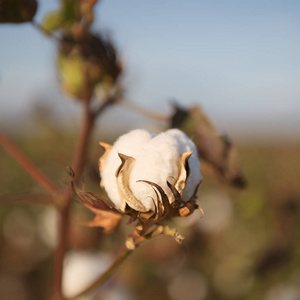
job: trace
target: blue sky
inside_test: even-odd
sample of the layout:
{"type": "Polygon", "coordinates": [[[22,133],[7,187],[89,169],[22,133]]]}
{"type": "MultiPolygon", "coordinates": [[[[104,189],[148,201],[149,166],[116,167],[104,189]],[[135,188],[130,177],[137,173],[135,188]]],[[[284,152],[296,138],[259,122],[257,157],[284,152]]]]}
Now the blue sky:
{"type": "MultiPolygon", "coordinates": [[[[237,0],[207,1],[151,0],[103,0],[97,7],[97,21],[94,28],[109,31],[122,52],[125,60],[126,72],[125,80],[128,87],[127,97],[141,104],[167,112],[170,110],[168,99],[175,98],[184,105],[199,104],[222,126],[236,128],[284,132],[300,130],[300,1],[253,0],[249,1],[237,0]]],[[[58,95],[58,90],[55,77],[55,48],[49,40],[37,32],[29,25],[0,25],[0,117],[29,111],[33,102],[41,95],[58,95]]],[[[41,0],[37,17],[40,21],[44,13],[57,7],[57,1],[41,0]]],[[[60,104],[68,109],[74,104],[53,101],[54,106],[60,104]]]]}

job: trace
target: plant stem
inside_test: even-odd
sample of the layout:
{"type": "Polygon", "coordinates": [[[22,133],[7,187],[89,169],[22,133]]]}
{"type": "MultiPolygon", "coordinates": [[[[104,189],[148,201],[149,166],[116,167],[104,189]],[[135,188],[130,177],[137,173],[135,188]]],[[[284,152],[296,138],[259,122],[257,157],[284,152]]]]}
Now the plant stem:
{"type": "Polygon", "coordinates": [[[72,166],[75,175],[74,179],[76,183],[80,177],[83,170],[84,164],[85,161],[88,143],[90,138],[93,127],[93,117],[88,105],[84,103],[83,108],[83,116],[82,125],[79,136],[79,140],[77,146],[77,147],[73,161],[72,166]]]}
{"type": "Polygon", "coordinates": [[[16,204],[18,205],[27,204],[54,205],[53,197],[48,195],[9,195],[3,196],[4,195],[0,196],[0,205],[12,205],[16,204]]]}
{"type": "Polygon", "coordinates": [[[53,196],[57,196],[59,192],[59,190],[56,186],[45,174],[41,172],[29,158],[25,156],[25,155],[0,129],[0,143],[7,152],[21,165],[26,172],[48,192],[53,196]]]}
{"type": "Polygon", "coordinates": [[[44,28],[43,27],[42,25],[33,20],[32,19],[31,23],[33,26],[35,28],[41,32],[41,33],[50,38],[56,41],[57,42],[61,42],[61,39],[53,34],[53,33],[49,31],[44,28]]]}
{"type": "Polygon", "coordinates": [[[111,277],[118,268],[123,262],[135,249],[151,239],[164,234],[174,237],[177,242],[181,243],[184,239],[175,229],[171,229],[167,226],[160,225],[150,233],[144,236],[142,236],[134,229],[132,233],[128,237],[125,244],[126,244],[119,253],[110,267],[94,281],[76,295],[72,297],[68,298],[68,300],[74,300],[90,292],[102,284],[111,277]]]}
{"type": "MultiPolygon", "coordinates": [[[[61,204],[59,207],[58,233],[58,244],[55,252],[52,288],[52,299],[63,299],[62,290],[62,277],[64,256],[67,248],[70,215],[69,211],[74,192],[69,184],[62,195],[61,204]]],[[[78,142],[73,161],[72,166],[74,173],[74,178],[75,182],[80,179],[83,169],[89,141],[92,131],[94,123],[94,118],[101,114],[94,115],[90,108],[90,102],[92,97],[92,93],[89,81],[87,65],[85,65],[83,69],[85,81],[85,93],[84,98],[82,101],[82,110],[83,114],[80,132],[78,142]]],[[[106,100],[103,104],[103,108],[99,110],[102,113],[107,106],[106,100]]]]}
{"type": "MultiPolygon", "coordinates": [[[[65,254],[68,240],[69,224],[69,216],[70,204],[73,196],[73,192],[70,186],[67,186],[62,197],[61,205],[59,210],[58,231],[58,242],[55,254],[54,261],[53,281],[52,286],[53,299],[62,299],[62,276],[64,256],[65,254]]],[[[88,141],[90,137],[92,131],[93,125],[93,121],[91,113],[89,107],[89,100],[83,102],[83,117],[81,129],[80,131],[78,144],[75,153],[72,165],[75,175],[76,182],[80,177],[82,173],[87,149],[88,141]]]]}
{"type": "MultiPolygon", "coordinates": [[[[53,276],[52,287],[52,299],[63,299],[62,290],[62,279],[64,256],[67,248],[69,232],[70,206],[73,195],[73,191],[69,185],[64,190],[59,208],[58,224],[57,228],[58,232],[58,237],[57,246],[55,251],[53,276]]],[[[88,74],[86,66],[83,70],[85,77],[85,93],[84,98],[82,101],[82,111],[83,113],[81,127],[79,135],[78,142],[72,165],[75,177],[74,180],[77,181],[80,177],[83,170],[84,162],[87,150],[88,143],[91,133],[93,125],[93,118],[90,109],[91,96],[88,74]]]]}
{"type": "Polygon", "coordinates": [[[78,294],[68,299],[72,300],[82,296],[90,292],[94,289],[99,286],[111,277],[118,268],[123,262],[133,251],[134,250],[130,250],[125,247],[124,247],[116,258],[112,265],[99,277],[82,291],[78,294]]]}

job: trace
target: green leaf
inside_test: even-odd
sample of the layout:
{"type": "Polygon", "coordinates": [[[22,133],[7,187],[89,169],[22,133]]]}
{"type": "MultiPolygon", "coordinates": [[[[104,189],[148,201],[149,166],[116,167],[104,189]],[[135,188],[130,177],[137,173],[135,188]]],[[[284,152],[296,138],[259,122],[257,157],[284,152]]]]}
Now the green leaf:
{"type": "Polygon", "coordinates": [[[70,27],[71,26],[77,21],[78,11],[78,5],[77,1],[71,0],[63,0],[58,10],[56,10],[47,14],[44,18],[42,23],[42,27],[47,31],[51,32],[57,30],[62,27],[65,29],[70,27]]]}
{"type": "Polygon", "coordinates": [[[61,11],[53,11],[55,12],[48,13],[44,18],[42,22],[42,27],[47,31],[54,31],[60,28],[63,22],[63,19],[61,11]]]}

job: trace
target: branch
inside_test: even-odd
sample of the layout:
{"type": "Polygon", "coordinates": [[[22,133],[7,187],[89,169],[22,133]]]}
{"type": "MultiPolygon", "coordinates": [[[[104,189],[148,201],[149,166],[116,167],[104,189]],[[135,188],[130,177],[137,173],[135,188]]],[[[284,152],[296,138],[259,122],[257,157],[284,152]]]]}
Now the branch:
{"type": "Polygon", "coordinates": [[[0,130],[0,143],[7,152],[21,165],[26,172],[48,192],[52,195],[54,196],[58,195],[59,191],[58,187],[43,173],[35,166],[33,162],[26,157],[24,153],[22,153],[20,149],[0,130]]]}
{"type": "Polygon", "coordinates": [[[33,20],[32,19],[31,23],[33,26],[35,28],[43,34],[51,39],[52,39],[57,42],[61,42],[61,39],[53,34],[53,33],[47,30],[40,24],[33,20]]]}
{"type": "Polygon", "coordinates": [[[134,251],[130,250],[125,247],[124,247],[116,258],[112,265],[102,274],[82,291],[78,294],[70,298],[67,299],[71,300],[76,299],[90,292],[99,286],[111,277],[128,256],[134,251]]]}
{"type": "Polygon", "coordinates": [[[50,205],[54,204],[53,198],[52,196],[44,195],[4,195],[0,196],[0,205],[14,205],[31,204],[50,205]]]}
{"type": "MultiPolygon", "coordinates": [[[[59,213],[58,230],[58,241],[54,259],[54,266],[52,286],[52,299],[63,299],[62,294],[62,277],[64,256],[67,248],[69,225],[69,221],[70,213],[69,215],[70,206],[73,196],[73,191],[70,186],[67,186],[64,192],[59,213]]],[[[91,135],[94,123],[94,118],[99,115],[102,110],[96,115],[91,112],[90,103],[92,96],[92,92],[89,81],[87,66],[85,66],[83,71],[85,75],[85,93],[84,98],[82,101],[82,108],[83,114],[80,132],[78,142],[73,161],[72,166],[75,175],[74,180],[77,181],[80,177],[82,173],[89,140],[91,135]]],[[[102,104],[106,107],[106,103],[102,104]]]]}
{"type": "Polygon", "coordinates": [[[121,251],[115,259],[115,260],[109,268],[94,281],[90,284],[82,291],[76,295],[67,299],[68,300],[74,300],[90,292],[102,284],[111,277],[124,261],[135,249],[151,239],[164,234],[172,236],[180,244],[184,239],[177,231],[176,229],[171,229],[167,226],[160,225],[155,229],[151,232],[146,235],[142,236],[134,229],[132,233],[128,237],[125,244],[126,246],[121,251]]]}
{"type": "Polygon", "coordinates": [[[114,98],[106,98],[108,99],[103,99],[103,100],[99,106],[94,109],[92,114],[94,119],[99,115],[101,115],[106,108],[111,105],[115,104],[116,102],[114,98]]]}
{"type": "MultiPolygon", "coordinates": [[[[54,266],[52,287],[53,299],[62,299],[62,276],[64,256],[65,254],[68,240],[69,222],[69,210],[71,201],[73,196],[73,192],[70,186],[67,186],[64,192],[61,203],[61,208],[59,212],[58,229],[58,241],[54,259],[54,266]]],[[[87,148],[88,141],[91,134],[93,122],[91,116],[88,105],[90,103],[86,101],[83,104],[83,118],[79,137],[79,141],[75,152],[74,159],[72,165],[74,170],[75,176],[75,180],[78,180],[82,172],[87,148]]]]}
{"type": "Polygon", "coordinates": [[[171,116],[168,115],[158,111],[147,108],[144,107],[125,98],[122,98],[118,99],[118,104],[126,109],[130,110],[141,115],[157,120],[166,122],[170,121],[171,117],[171,116]]]}

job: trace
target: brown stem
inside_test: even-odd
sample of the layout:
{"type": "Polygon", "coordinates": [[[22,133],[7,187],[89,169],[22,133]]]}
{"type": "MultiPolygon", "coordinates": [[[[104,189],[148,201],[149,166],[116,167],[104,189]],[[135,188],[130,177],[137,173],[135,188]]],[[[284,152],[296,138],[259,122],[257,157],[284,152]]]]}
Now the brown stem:
{"type": "Polygon", "coordinates": [[[93,121],[91,113],[88,108],[84,105],[83,112],[83,116],[82,125],[79,136],[79,139],[75,153],[72,165],[72,168],[74,172],[74,179],[76,183],[79,179],[83,170],[85,161],[88,143],[90,138],[93,127],[93,121]]]}
{"type": "MultiPolygon", "coordinates": [[[[64,256],[67,248],[69,225],[69,219],[70,215],[69,213],[71,201],[73,197],[73,191],[70,186],[67,186],[62,197],[59,214],[58,227],[58,242],[54,259],[54,266],[52,288],[52,299],[63,299],[62,290],[62,276],[64,256]]],[[[82,102],[83,108],[83,117],[77,146],[72,164],[72,168],[74,172],[74,180],[78,181],[82,173],[89,140],[93,129],[95,115],[91,112],[90,103],[92,97],[92,93],[89,81],[87,65],[85,66],[83,71],[85,75],[85,94],[82,102]]],[[[102,111],[108,105],[104,102],[102,111]]]]}
{"type": "Polygon", "coordinates": [[[125,98],[122,98],[118,99],[118,104],[123,107],[134,112],[147,117],[157,120],[167,122],[169,121],[171,117],[168,115],[158,111],[147,108],[144,107],[140,105],[125,98]]]}
{"type": "Polygon", "coordinates": [[[53,205],[54,203],[53,198],[52,196],[44,195],[4,195],[0,196],[0,205],[13,205],[18,204],[16,205],[28,204],[32,204],[49,205],[53,205]]]}
{"type": "Polygon", "coordinates": [[[55,196],[59,193],[59,189],[56,186],[45,174],[40,171],[28,157],[26,157],[24,153],[0,130],[0,143],[7,152],[20,164],[27,173],[47,191],[52,195],[55,196]]]}
{"type": "MultiPolygon", "coordinates": [[[[73,196],[73,192],[70,186],[67,186],[64,192],[62,199],[59,213],[58,228],[58,242],[55,254],[54,260],[53,283],[52,282],[53,299],[62,299],[62,275],[64,255],[66,250],[68,237],[69,225],[69,210],[71,201],[73,196]]],[[[79,179],[82,172],[87,149],[88,141],[90,137],[92,130],[93,125],[93,121],[91,113],[89,109],[89,101],[83,101],[83,117],[79,140],[75,153],[72,166],[75,174],[75,180],[79,179]]]]}
{"type": "Polygon", "coordinates": [[[94,109],[93,113],[93,117],[95,118],[99,115],[101,115],[104,110],[109,106],[115,104],[116,102],[114,98],[106,98],[108,99],[103,99],[102,103],[97,107],[94,109]]]}
{"type": "Polygon", "coordinates": [[[68,300],[74,300],[84,295],[85,295],[93,290],[98,287],[111,277],[124,261],[135,249],[151,239],[161,235],[162,234],[173,236],[178,243],[180,239],[180,244],[183,240],[183,238],[175,229],[171,229],[167,226],[161,226],[161,225],[145,236],[142,236],[134,229],[132,233],[128,237],[126,241],[126,247],[124,247],[117,256],[111,266],[102,274],[95,280],[75,296],[68,298],[68,300]]]}
{"type": "Polygon", "coordinates": [[[45,35],[46,36],[56,41],[57,42],[61,42],[60,38],[59,38],[56,36],[51,32],[47,30],[40,24],[33,20],[32,19],[31,23],[33,26],[35,28],[45,35]]]}
{"type": "MultiPolygon", "coordinates": [[[[69,227],[69,206],[64,206],[60,211],[58,215],[58,222],[57,229],[58,231],[57,246],[55,250],[54,261],[54,268],[52,276],[53,276],[52,285],[52,300],[59,300],[64,299],[62,295],[62,276],[64,256],[66,251],[69,227]]],[[[64,196],[63,200],[69,200],[72,196],[72,192],[68,189],[64,196]]]]}

